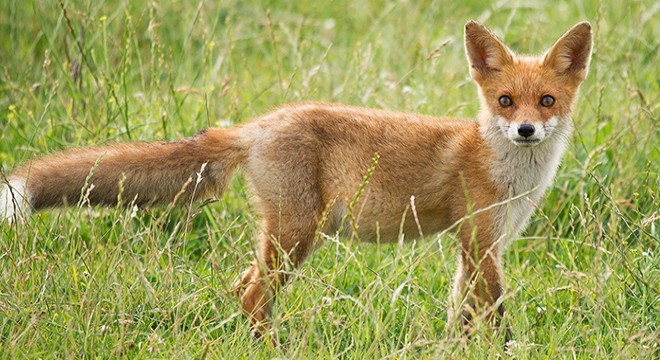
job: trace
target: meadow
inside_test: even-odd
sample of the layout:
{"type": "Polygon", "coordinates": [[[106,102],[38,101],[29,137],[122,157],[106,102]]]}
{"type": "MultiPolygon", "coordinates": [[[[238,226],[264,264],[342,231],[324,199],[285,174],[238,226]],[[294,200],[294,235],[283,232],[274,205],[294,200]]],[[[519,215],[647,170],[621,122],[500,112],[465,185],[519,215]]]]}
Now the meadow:
{"type": "Polygon", "coordinates": [[[469,339],[448,324],[447,311],[457,244],[451,233],[400,244],[377,245],[339,239],[331,234],[278,295],[274,320],[279,346],[253,339],[230,286],[252,259],[257,219],[251,210],[245,181],[238,175],[222,197],[188,207],[106,209],[79,204],[68,209],[39,212],[22,224],[0,224],[0,358],[357,358],[502,358],[643,359],[660,358],[660,155],[658,49],[660,5],[652,0],[555,2],[533,1],[293,1],[132,1],[4,0],[0,5],[0,155],[2,180],[20,163],[68,147],[131,141],[169,141],[191,136],[204,128],[236,125],[291,101],[317,100],[444,116],[475,117],[479,106],[474,83],[470,80],[463,48],[463,27],[468,18],[482,21],[516,51],[541,54],[572,24],[588,19],[594,27],[594,50],[591,68],[574,111],[576,131],[554,183],[524,232],[510,244],[505,257],[507,321],[518,344],[506,355],[502,335],[482,329],[469,339]]]}

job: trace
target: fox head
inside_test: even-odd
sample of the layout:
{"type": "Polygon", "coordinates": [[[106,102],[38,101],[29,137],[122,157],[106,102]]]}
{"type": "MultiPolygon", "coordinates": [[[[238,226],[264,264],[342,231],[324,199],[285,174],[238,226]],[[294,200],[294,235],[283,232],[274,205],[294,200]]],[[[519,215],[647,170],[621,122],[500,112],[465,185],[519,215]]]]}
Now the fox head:
{"type": "Polygon", "coordinates": [[[492,137],[503,138],[520,147],[532,147],[554,137],[559,138],[567,138],[572,128],[570,117],[571,109],[581,83],[587,75],[592,50],[592,33],[590,24],[586,22],[578,23],[569,30],[542,56],[527,56],[515,54],[484,26],[476,21],[469,21],[465,27],[465,48],[470,67],[471,76],[478,86],[481,102],[481,112],[479,118],[481,128],[492,137]]]}

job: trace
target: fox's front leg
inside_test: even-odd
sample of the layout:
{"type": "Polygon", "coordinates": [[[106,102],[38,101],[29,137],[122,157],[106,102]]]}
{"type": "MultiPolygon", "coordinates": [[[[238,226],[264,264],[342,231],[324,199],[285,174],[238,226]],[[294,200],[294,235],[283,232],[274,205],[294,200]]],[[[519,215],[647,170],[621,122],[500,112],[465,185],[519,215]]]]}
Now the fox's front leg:
{"type": "MultiPolygon", "coordinates": [[[[502,244],[503,238],[495,234],[500,233],[491,225],[492,221],[488,214],[483,213],[475,217],[473,226],[465,224],[460,232],[461,250],[454,282],[453,295],[453,309],[456,313],[454,319],[459,316],[468,334],[473,332],[473,319],[481,317],[498,328],[505,311],[502,302],[503,276],[501,258],[502,244]]],[[[510,331],[507,327],[506,340],[510,339],[510,331]]]]}

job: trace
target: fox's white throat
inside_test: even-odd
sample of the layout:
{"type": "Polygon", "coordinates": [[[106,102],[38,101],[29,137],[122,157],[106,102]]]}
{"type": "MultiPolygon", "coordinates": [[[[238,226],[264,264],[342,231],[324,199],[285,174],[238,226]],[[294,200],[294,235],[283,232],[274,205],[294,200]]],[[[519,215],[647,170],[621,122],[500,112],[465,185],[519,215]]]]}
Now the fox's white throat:
{"type": "Polygon", "coordinates": [[[492,178],[503,187],[505,195],[502,201],[525,194],[522,198],[510,202],[497,213],[495,221],[500,224],[504,232],[504,243],[509,239],[516,236],[525,225],[544,194],[553,181],[572,132],[573,127],[571,118],[554,119],[546,124],[551,128],[543,129],[544,135],[543,140],[533,146],[520,146],[515,144],[501,127],[499,119],[493,119],[489,122],[491,126],[482,124],[480,128],[482,135],[493,151],[495,157],[489,171],[492,178]]]}

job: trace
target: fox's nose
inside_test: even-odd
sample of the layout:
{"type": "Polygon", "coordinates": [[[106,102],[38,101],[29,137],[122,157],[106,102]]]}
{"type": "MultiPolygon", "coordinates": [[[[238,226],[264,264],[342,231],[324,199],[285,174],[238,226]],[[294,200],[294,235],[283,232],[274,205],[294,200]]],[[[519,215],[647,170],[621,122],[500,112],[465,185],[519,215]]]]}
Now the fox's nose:
{"type": "Polygon", "coordinates": [[[535,127],[530,124],[524,123],[518,126],[518,134],[523,137],[527,138],[533,135],[535,131],[535,127]]]}

